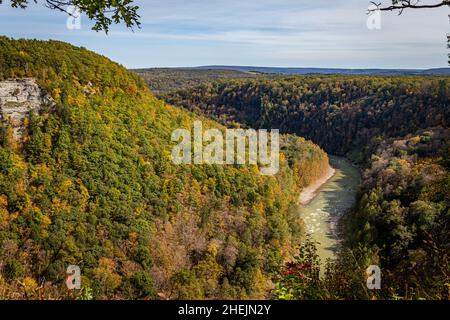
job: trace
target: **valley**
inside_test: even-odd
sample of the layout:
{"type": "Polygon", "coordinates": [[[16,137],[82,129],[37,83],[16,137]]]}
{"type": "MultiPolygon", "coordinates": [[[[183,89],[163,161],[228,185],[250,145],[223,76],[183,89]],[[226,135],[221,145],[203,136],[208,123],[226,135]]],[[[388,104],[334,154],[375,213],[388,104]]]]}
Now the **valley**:
{"type": "MultiPolygon", "coordinates": [[[[449,256],[449,186],[450,116],[449,82],[447,77],[307,75],[263,79],[238,79],[207,83],[196,87],[162,94],[162,99],[200,115],[204,115],[231,127],[238,126],[253,128],[279,128],[281,133],[294,134],[309,139],[330,154],[344,157],[357,165],[361,170],[360,183],[353,182],[348,189],[340,190],[338,181],[330,181],[330,189],[325,188],[308,204],[311,194],[306,187],[304,203],[306,232],[310,229],[312,237],[303,240],[297,256],[285,266],[276,294],[284,300],[286,291],[291,292],[287,297],[298,299],[392,299],[393,295],[402,299],[415,299],[424,295],[440,298],[447,296],[449,256]],[[389,286],[380,291],[368,293],[361,284],[368,265],[378,265],[384,272],[385,281],[389,281],[389,286]],[[336,239],[336,220],[340,220],[339,228],[341,239],[336,239]],[[321,216],[324,207],[331,210],[321,216]],[[327,263],[322,260],[330,257],[335,258],[327,263]]],[[[325,169],[313,181],[324,175],[325,169]]]]}
{"type": "Polygon", "coordinates": [[[449,240],[449,83],[446,77],[306,76],[282,77],[228,74],[223,80],[221,71],[212,76],[186,74],[188,86],[174,82],[177,73],[163,72],[158,85],[162,89],[167,78],[169,88],[155,96],[141,77],[103,56],[59,41],[15,40],[0,36],[0,80],[3,84],[0,129],[0,294],[5,299],[255,299],[418,299],[425,296],[439,299],[447,295],[449,240]],[[222,134],[229,128],[280,129],[279,171],[273,176],[262,176],[259,164],[177,164],[171,161],[172,133],[180,129],[189,132],[198,120],[206,130],[215,128],[222,134]],[[387,286],[369,295],[363,286],[367,265],[380,265],[387,286]],[[82,290],[67,292],[64,282],[67,265],[79,265],[83,279],[82,290]],[[27,98],[11,86],[11,78],[31,82],[37,101],[30,110],[27,98]],[[347,160],[358,164],[361,175],[347,160]],[[337,172],[331,177],[330,162],[337,172]],[[21,104],[10,108],[14,98],[21,104]]]}
{"type": "MultiPolygon", "coordinates": [[[[117,315],[130,311],[111,301],[146,301],[140,307],[171,317],[252,317],[282,318],[282,313],[305,315],[308,302],[316,315],[341,308],[342,303],[321,304],[325,301],[450,300],[450,40],[448,25],[450,0],[310,1],[246,0],[213,1],[65,0],[0,0],[0,185],[0,300],[110,301],[108,310],[117,315]]],[[[12,303],[13,313],[23,312],[12,303]]]]}

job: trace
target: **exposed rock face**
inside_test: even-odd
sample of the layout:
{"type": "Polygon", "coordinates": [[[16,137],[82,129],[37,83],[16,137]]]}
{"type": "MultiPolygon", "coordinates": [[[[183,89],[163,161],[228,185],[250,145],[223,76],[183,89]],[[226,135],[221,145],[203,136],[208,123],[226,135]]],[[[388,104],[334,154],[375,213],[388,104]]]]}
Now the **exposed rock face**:
{"type": "Polygon", "coordinates": [[[47,105],[52,103],[50,96],[40,89],[35,80],[31,78],[26,78],[24,79],[0,81],[0,121],[9,121],[14,129],[14,139],[22,139],[25,127],[24,126],[24,119],[29,116],[32,112],[36,112],[40,110],[43,105],[47,105]]]}

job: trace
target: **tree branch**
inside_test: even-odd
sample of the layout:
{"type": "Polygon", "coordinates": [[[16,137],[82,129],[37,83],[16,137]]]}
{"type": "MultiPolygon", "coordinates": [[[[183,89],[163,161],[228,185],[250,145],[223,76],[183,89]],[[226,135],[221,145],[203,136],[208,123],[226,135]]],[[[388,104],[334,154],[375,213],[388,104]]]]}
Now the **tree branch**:
{"type": "Polygon", "coordinates": [[[426,9],[437,8],[441,7],[446,6],[450,7],[450,0],[446,0],[433,4],[419,4],[420,0],[415,1],[413,4],[411,0],[403,0],[399,1],[395,1],[399,3],[397,5],[394,1],[392,6],[385,6],[383,7],[381,3],[376,3],[372,1],[371,2],[376,8],[369,9],[369,12],[378,11],[394,11],[398,10],[400,15],[401,14],[402,14],[404,9],[426,9]]]}

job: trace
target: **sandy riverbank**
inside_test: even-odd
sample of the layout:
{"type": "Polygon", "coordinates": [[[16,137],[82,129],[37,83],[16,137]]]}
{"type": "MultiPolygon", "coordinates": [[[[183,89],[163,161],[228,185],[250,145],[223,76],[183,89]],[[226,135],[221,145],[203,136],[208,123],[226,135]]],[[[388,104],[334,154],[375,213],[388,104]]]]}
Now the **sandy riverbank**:
{"type": "Polygon", "coordinates": [[[306,205],[313,200],[321,186],[324,184],[335,175],[336,171],[334,168],[329,165],[324,175],[317,180],[315,182],[304,188],[300,194],[299,199],[299,203],[303,205],[306,205]]]}

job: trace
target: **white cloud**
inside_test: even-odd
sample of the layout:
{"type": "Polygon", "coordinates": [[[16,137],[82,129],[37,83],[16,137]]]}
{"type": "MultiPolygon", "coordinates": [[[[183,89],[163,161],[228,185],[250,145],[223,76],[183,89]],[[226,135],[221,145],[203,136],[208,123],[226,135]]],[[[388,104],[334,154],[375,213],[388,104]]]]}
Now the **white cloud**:
{"type": "MultiPolygon", "coordinates": [[[[8,34],[24,36],[36,35],[40,38],[54,38],[71,41],[103,53],[112,53],[113,57],[128,66],[183,65],[208,64],[234,64],[339,67],[384,67],[423,68],[447,65],[445,35],[449,31],[448,9],[405,11],[402,16],[392,13],[382,14],[381,30],[368,30],[366,25],[368,1],[364,0],[245,0],[140,0],[142,29],[132,33],[121,27],[113,27],[109,36],[95,33],[85,26],[83,30],[75,34],[64,29],[65,20],[60,15],[53,14],[51,19],[45,20],[33,19],[25,20],[14,10],[14,18],[4,20],[0,12],[0,28],[17,24],[17,29],[8,34]]],[[[31,16],[44,13],[42,8],[34,8],[31,16]]],[[[44,14],[49,15],[48,9],[44,14]]]]}

